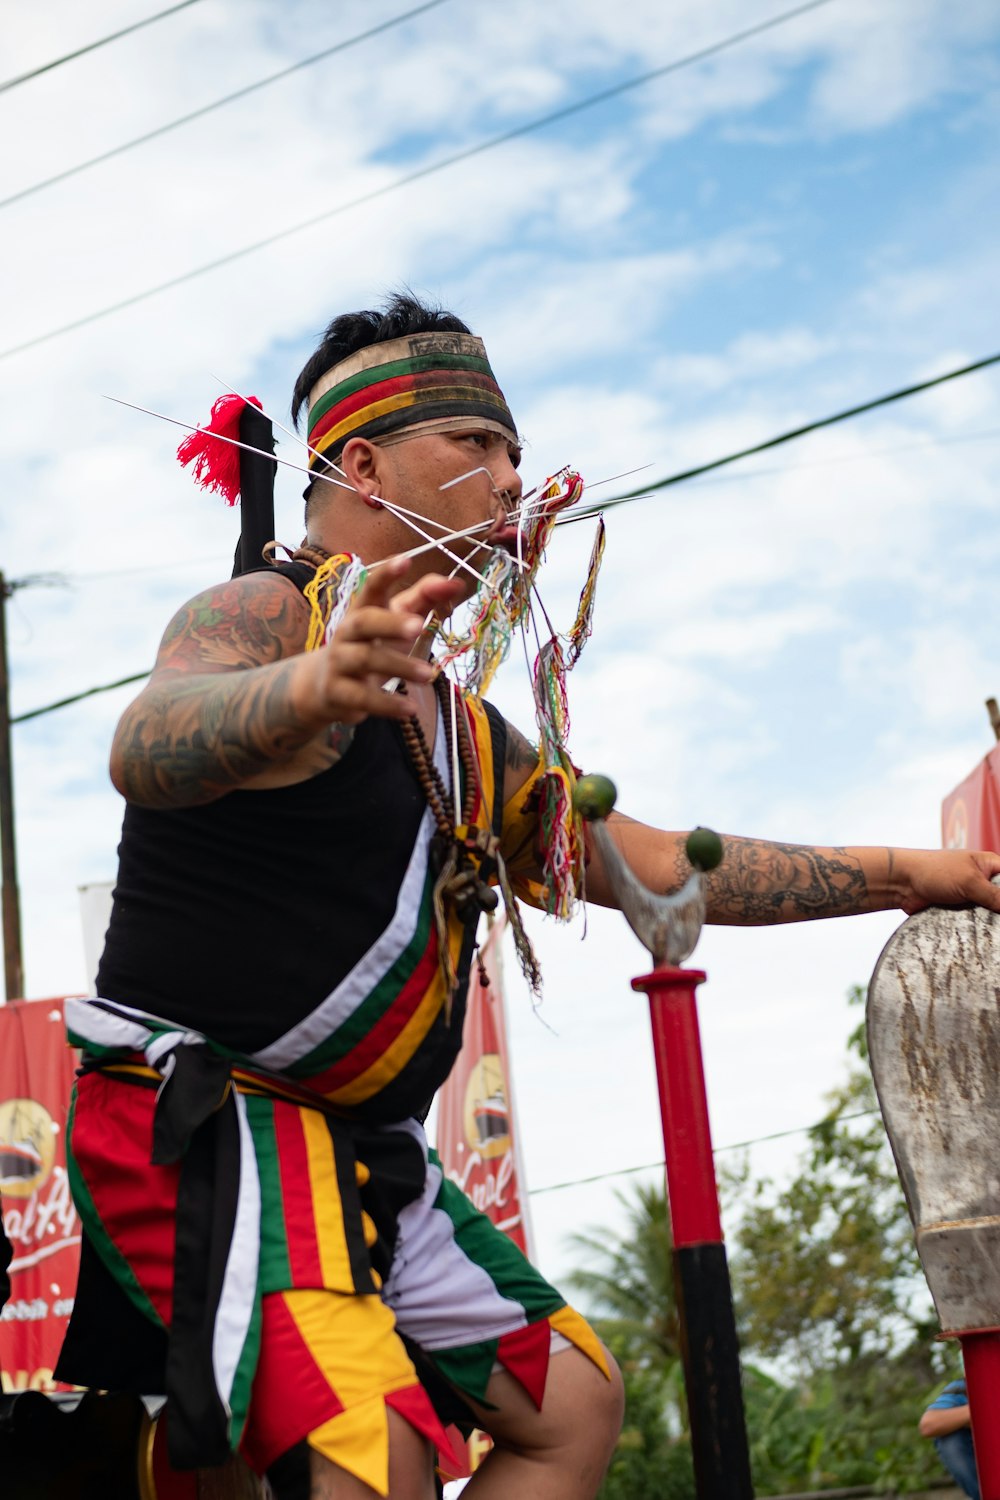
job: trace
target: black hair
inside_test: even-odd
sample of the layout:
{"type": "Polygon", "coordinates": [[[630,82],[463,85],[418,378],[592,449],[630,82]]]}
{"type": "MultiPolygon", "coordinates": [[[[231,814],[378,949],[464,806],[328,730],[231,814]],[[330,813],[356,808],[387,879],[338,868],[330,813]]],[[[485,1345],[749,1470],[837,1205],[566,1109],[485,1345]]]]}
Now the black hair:
{"type": "Polygon", "coordinates": [[[301,371],[295,383],[291,407],[293,423],[297,426],[300,413],[312,389],[325,372],[358,350],[374,344],[414,334],[437,331],[469,334],[471,330],[457,316],[437,306],[422,303],[408,291],[392,294],[382,309],[341,314],[329,324],[318,347],[301,371]]]}

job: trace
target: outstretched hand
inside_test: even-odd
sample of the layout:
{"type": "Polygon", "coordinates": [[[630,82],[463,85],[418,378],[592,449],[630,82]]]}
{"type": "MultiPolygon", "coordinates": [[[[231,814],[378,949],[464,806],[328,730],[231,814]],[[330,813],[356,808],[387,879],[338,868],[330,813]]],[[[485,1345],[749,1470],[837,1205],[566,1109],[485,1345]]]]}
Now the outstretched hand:
{"type": "Polygon", "coordinates": [[[933,905],[957,907],[977,905],[1000,913],[1000,887],[991,883],[993,877],[1000,873],[1000,855],[992,852],[955,850],[928,851],[889,849],[889,878],[899,891],[898,904],[908,915],[933,905]]]}
{"type": "Polygon", "coordinates": [[[407,588],[399,588],[410,566],[406,558],[393,558],[373,572],[328,644],[308,656],[308,692],[312,695],[311,710],[326,721],[354,725],[370,715],[402,720],[415,714],[415,704],[404,695],[384,691],[384,685],[393,679],[420,685],[432,680],[437,669],[414,652],[430,612],[447,615],[467,593],[462,582],[429,573],[407,588]]]}

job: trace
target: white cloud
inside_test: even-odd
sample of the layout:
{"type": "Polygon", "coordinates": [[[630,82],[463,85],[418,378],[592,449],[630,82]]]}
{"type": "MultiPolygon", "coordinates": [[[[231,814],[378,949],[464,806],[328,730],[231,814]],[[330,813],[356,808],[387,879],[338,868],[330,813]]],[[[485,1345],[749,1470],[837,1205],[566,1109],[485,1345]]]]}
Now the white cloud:
{"type": "MultiPolygon", "coordinates": [[[[254,391],[280,416],[294,375],[328,317],[403,281],[441,297],[487,334],[496,370],[531,441],[524,468],[531,481],[569,461],[594,480],[648,463],[650,478],[726,453],[986,350],[996,259],[987,201],[991,116],[982,79],[997,29],[993,7],[835,3],[718,59],[412,186],[0,366],[3,412],[3,566],[10,577],[54,569],[84,575],[71,591],[24,590],[8,612],[15,712],[145,667],[176,604],[227,572],[239,521],[173,464],[177,431],[100,401],[104,391],[198,422],[218,392],[211,372],[254,391]],[[900,212],[879,231],[830,220],[818,168],[850,177],[859,148],[879,164],[888,135],[933,106],[948,162],[949,195],[930,204],[919,174],[893,177],[900,212]],[[802,183],[784,223],[758,206],[788,178],[802,183]],[[962,229],[949,245],[920,232],[931,214],[962,229]],[[765,161],[740,153],[751,136],[772,141],[765,161]],[[816,241],[794,238],[805,220],[822,227],[816,241]]],[[[993,689],[996,445],[963,440],[994,422],[997,379],[985,374],[613,512],[594,637],[570,685],[577,758],[615,776],[626,809],[671,827],[700,821],[781,838],[934,840],[939,799],[991,744],[980,698],[993,689]]],[[[743,7],[527,3],[448,6],[151,147],[6,212],[0,248],[6,346],[397,177],[401,161],[420,163],[751,23],[743,7]]],[[[199,7],[0,99],[8,191],[393,13],[392,5],[254,4],[199,7]]],[[[627,986],[646,960],[618,917],[596,913],[585,945],[534,921],[549,974],[545,1032],[512,978],[510,1007],[532,1180],[564,1178],[568,1149],[598,1170],[655,1159],[659,1146],[643,1003],[627,986]]],[[[809,1123],[839,1073],[847,985],[867,976],[892,917],[775,933],[714,932],[699,952],[712,975],[701,1006],[718,1142],[809,1123]]],[[[121,804],[105,780],[108,739],[127,694],[120,690],[14,730],[28,985],[39,994],[83,985],[75,885],[112,874],[121,804]]],[[[133,19],[129,6],[9,6],[9,72],[133,19]]],[[[557,532],[541,592],[557,621],[571,617],[591,540],[584,526],[557,532]]],[[[610,1212],[607,1197],[552,1200],[544,1253],[559,1260],[560,1219],[610,1212]]],[[[514,719],[531,726],[523,672],[512,660],[497,697],[514,719]]],[[[277,532],[298,540],[300,480],[281,474],[277,532]]]]}

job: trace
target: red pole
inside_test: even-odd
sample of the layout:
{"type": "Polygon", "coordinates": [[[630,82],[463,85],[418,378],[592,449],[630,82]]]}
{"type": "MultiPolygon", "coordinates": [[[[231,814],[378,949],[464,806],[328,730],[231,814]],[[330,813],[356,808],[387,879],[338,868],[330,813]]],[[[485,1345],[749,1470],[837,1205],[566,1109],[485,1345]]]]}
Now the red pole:
{"type": "Polygon", "coordinates": [[[972,1424],[972,1431],[981,1500],[1000,1500],[1000,1330],[992,1329],[958,1336],[961,1340],[972,1424]]]}
{"type": "Polygon", "coordinates": [[[648,994],[662,1119],[668,1192],[674,1246],[673,1257],[698,1500],[752,1500],[753,1493],[741,1387],[738,1347],[714,1167],[694,988],[705,980],[704,972],[665,966],[632,981],[633,988],[648,994]]]}

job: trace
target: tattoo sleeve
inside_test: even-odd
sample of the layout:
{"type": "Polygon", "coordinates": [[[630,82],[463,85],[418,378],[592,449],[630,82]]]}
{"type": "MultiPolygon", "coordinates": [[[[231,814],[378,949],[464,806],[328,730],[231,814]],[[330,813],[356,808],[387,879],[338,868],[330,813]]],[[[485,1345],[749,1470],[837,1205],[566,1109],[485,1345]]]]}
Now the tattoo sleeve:
{"type": "Polygon", "coordinates": [[[166,631],[151,681],[123,716],[116,734],[111,766],[116,784],[128,799],[152,807],[183,806],[209,802],[293,754],[317,734],[316,723],[305,723],[295,711],[290,682],[305,639],[306,604],[286,580],[257,575],[201,594],[179,612],[166,631]]]}
{"type": "MultiPolygon", "coordinates": [[[[739,838],[726,838],[723,862],[707,879],[708,917],[715,922],[745,925],[852,914],[868,909],[869,884],[858,859],[843,848],[825,849],[739,838]]],[[[679,885],[690,869],[681,846],[675,863],[679,885]]]]}
{"type": "Polygon", "coordinates": [[[507,727],[505,760],[507,768],[515,773],[527,770],[533,770],[538,761],[538,749],[518,730],[508,722],[507,727]]]}

